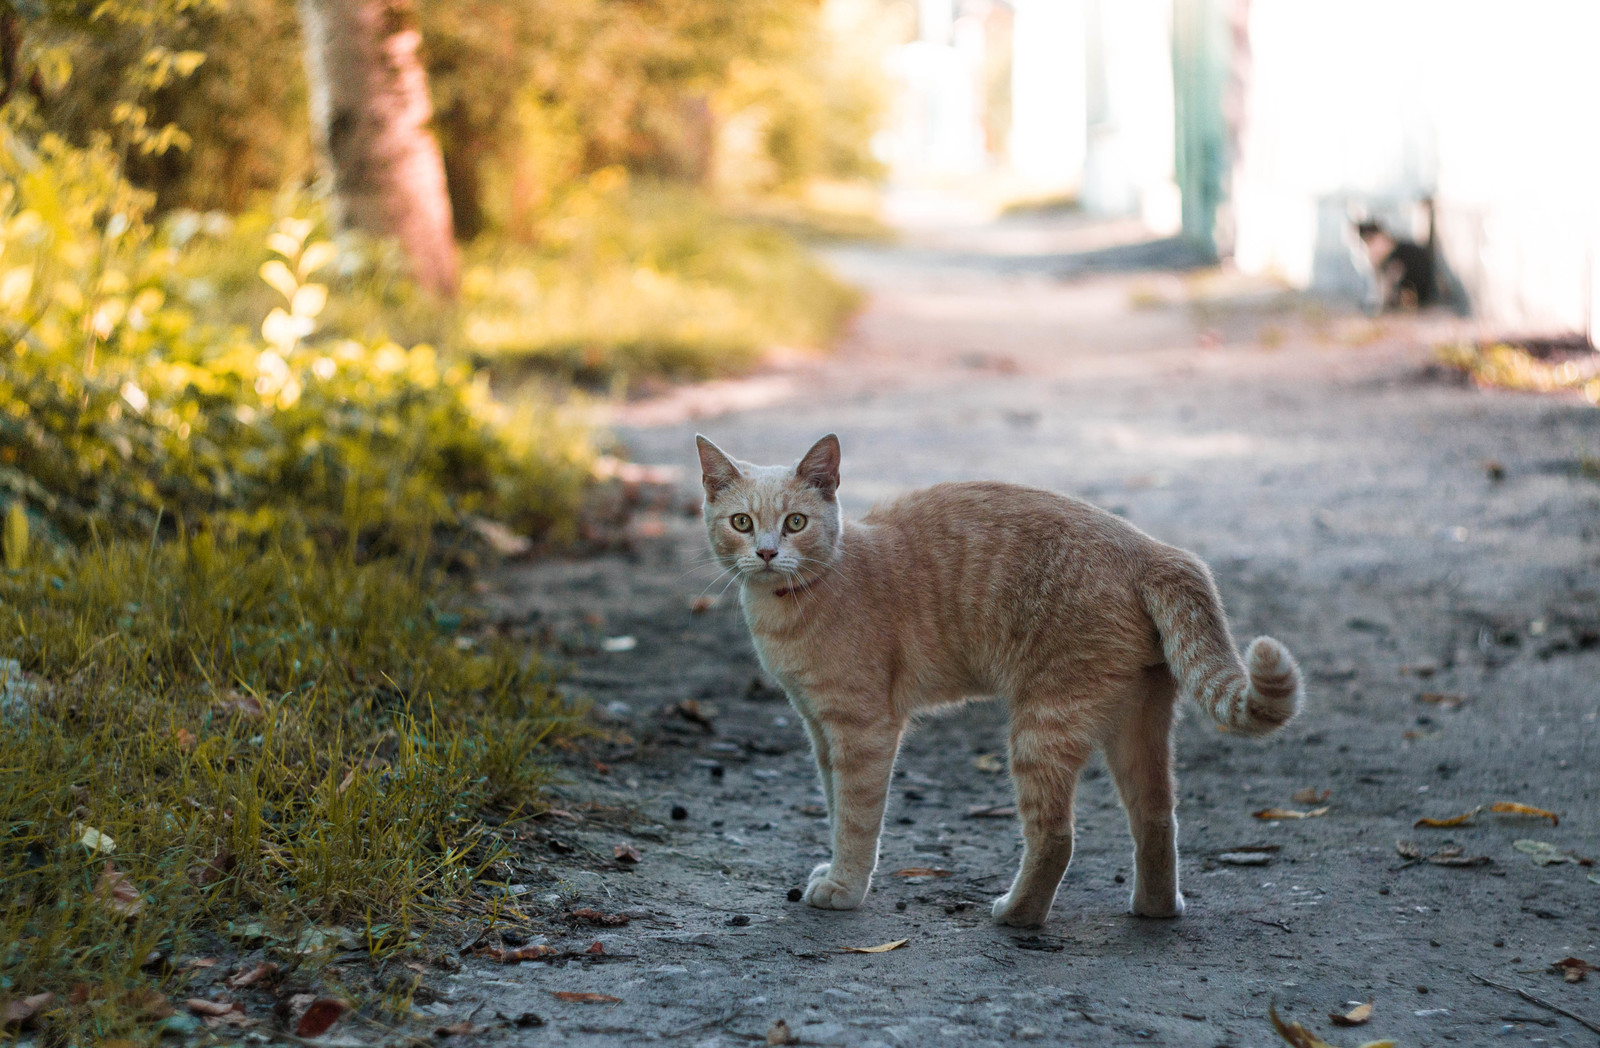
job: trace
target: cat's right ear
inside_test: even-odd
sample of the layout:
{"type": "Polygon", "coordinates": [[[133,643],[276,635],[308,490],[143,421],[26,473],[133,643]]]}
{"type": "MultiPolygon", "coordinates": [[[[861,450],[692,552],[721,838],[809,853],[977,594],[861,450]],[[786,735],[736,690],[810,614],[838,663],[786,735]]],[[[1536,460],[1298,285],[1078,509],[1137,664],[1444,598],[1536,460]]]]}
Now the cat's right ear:
{"type": "Polygon", "coordinates": [[[702,481],[708,499],[714,499],[727,487],[742,476],[730,458],[705,436],[696,434],[696,440],[699,457],[702,468],[702,481]]]}

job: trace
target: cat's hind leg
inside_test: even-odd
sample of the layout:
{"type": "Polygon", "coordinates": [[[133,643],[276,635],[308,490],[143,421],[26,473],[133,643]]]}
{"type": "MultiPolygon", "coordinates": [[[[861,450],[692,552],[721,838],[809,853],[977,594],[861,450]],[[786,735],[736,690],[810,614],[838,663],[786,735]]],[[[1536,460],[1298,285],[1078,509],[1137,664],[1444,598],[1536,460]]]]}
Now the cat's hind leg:
{"type": "Polygon", "coordinates": [[[825,909],[855,909],[865,896],[877,863],[879,839],[889,784],[904,725],[887,719],[865,723],[831,721],[824,715],[817,720],[829,767],[818,769],[829,778],[830,822],[833,845],[831,862],[814,868],[802,898],[808,905],[825,909]]]}
{"type": "Polygon", "coordinates": [[[1183,915],[1185,903],[1179,888],[1172,747],[1172,730],[1177,699],[1177,685],[1165,664],[1146,671],[1142,697],[1129,705],[1122,720],[1104,744],[1107,763],[1124,805],[1135,847],[1135,882],[1130,905],[1131,914],[1144,917],[1171,918],[1183,915]]]}
{"type": "Polygon", "coordinates": [[[1032,698],[1013,703],[1009,745],[1010,767],[1024,839],[1024,852],[1018,873],[1009,891],[994,902],[993,917],[999,923],[1019,927],[1038,927],[1048,915],[1073,852],[1075,788],[1080,771],[1092,752],[1091,743],[1083,736],[1080,716],[1069,703],[1032,698]]]}

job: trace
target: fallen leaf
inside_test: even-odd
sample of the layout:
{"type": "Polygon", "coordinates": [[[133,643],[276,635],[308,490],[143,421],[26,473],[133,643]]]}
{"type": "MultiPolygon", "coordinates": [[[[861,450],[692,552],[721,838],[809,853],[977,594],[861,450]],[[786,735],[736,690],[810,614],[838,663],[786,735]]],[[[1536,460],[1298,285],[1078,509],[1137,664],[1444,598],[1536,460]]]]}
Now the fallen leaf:
{"type": "Polygon", "coordinates": [[[4,1027],[20,1027],[28,1025],[35,1017],[55,1000],[55,994],[47,992],[16,1000],[7,1001],[4,1006],[3,1023],[4,1027]]]}
{"type": "Polygon", "coordinates": [[[480,952],[501,963],[510,964],[545,958],[562,952],[553,946],[544,944],[538,944],[506,949],[491,946],[480,952]]]}
{"type": "Polygon", "coordinates": [[[216,710],[226,716],[237,716],[242,719],[251,720],[259,718],[264,715],[265,710],[259,699],[252,695],[235,689],[229,689],[215,703],[216,710]]]}
{"type": "Polygon", "coordinates": [[[1600,971],[1600,968],[1576,957],[1568,957],[1554,963],[1550,966],[1551,970],[1562,974],[1565,981],[1569,983],[1577,983],[1584,980],[1588,972],[1595,971],[1600,971]]]}
{"type": "Polygon", "coordinates": [[[1540,866],[1567,863],[1575,861],[1573,856],[1546,842],[1529,839],[1519,839],[1513,843],[1514,849],[1528,855],[1535,864],[1540,866]]]}
{"type": "Polygon", "coordinates": [[[201,969],[213,967],[218,963],[218,959],[213,957],[195,957],[184,962],[180,967],[186,969],[201,969]]]}
{"type": "Polygon", "coordinates": [[[186,729],[180,728],[175,734],[175,740],[180,748],[184,750],[192,750],[196,745],[198,740],[196,735],[186,729]]]}
{"type": "Polygon", "coordinates": [[[602,943],[598,941],[592,943],[589,947],[585,949],[584,953],[590,955],[605,955],[606,951],[602,943]]]}
{"type": "Polygon", "coordinates": [[[604,927],[618,927],[629,923],[629,918],[622,914],[607,914],[592,908],[586,907],[572,910],[568,917],[604,927]]]}
{"type": "Polygon", "coordinates": [[[624,842],[614,846],[613,851],[614,856],[618,861],[631,864],[641,861],[642,853],[635,847],[629,843],[624,842]]]}
{"type": "Polygon", "coordinates": [[[1403,858],[1414,861],[1421,861],[1425,856],[1419,845],[1414,842],[1401,839],[1396,841],[1396,851],[1403,858]]]}
{"type": "Polygon", "coordinates": [[[899,877],[948,877],[953,875],[953,871],[941,868],[925,867],[911,867],[894,871],[892,875],[899,877]]]}
{"type": "Polygon", "coordinates": [[[1262,866],[1270,864],[1273,860],[1273,856],[1263,852],[1229,852],[1217,855],[1217,861],[1228,865],[1245,866],[1262,866]]]}
{"type": "Polygon", "coordinates": [[[1416,842],[1404,840],[1396,840],[1396,852],[1410,862],[1427,862],[1433,865],[1448,867],[1472,867],[1490,864],[1493,860],[1487,856],[1466,856],[1461,846],[1449,846],[1432,853],[1426,852],[1416,842]]]}
{"type": "Polygon", "coordinates": [[[1298,804],[1320,804],[1330,799],[1332,795],[1331,789],[1318,790],[1313,787],[1305,787],[1294,792],[1291,797],[1292,801],[1298,804]]]}
{"type": "Polygon", "coordinates": [[[1372,1001],[1359,1005],[1344,1013],[1329,1013],[1329,1020],[1338,1026],[1349,1027],[1362,1025],[1370,1020],[1374,1007],[1372,1001]]]}
{"type": "Polygon", "coordinates": [[[226,984],[229,988],[238,989],[253,985],[276,973],[278,966],[271,962],[263,962],[248,969],[242,970],[229,979],[226,984]]]}
{"type": "Polygon", "coordinates": [[[351,767],[347,772],[339,784],[336,790],[337,794],[342,796],[354,782],[355,776],[355,768],[351,767]]]}
{"type": "Polygon", "coordinates": [[[849,946],[841,948],[842,952],[872,954],[885,953],[903,947],[908,943],[910,939],[901,939],[869,947],[855,947],[849,946]]]}
{"type": "Polygon", "coordinates": [[[715,728],[712,715],[698,701],[690,699],[680,702],[668,708],[667,713],[700,726],[707,734],[715,734],[715,728]]]}
{"type": "MultiPolygon", "coordinates": [[[[1276,1031],[1283,1040],[1294,1048],[1336,1048],[1298,1023],[1286,1023],[1276,1014],[1275,1003],[1269,1006],[1269,1016],[1276,1031]]],[[[1363,1043],[1359,1048],[1395,1048],[1395,1042],[1391,1040],[1376,1040],[1363,1043]]]]}
{"type": "Polygon", "coordinates": [[[115,841],[108,835],[93,827],[83,826],[79,840],[80,844],[94,854],[111,854],[116,849],[115,841]]]}
{"type": "Polygon", "coordinates": [[[1559,817],[1556,813],[1535,807],[1515,802],[1503,802],[1494,803],[1488,806],[1488,810],[1495,813],[1514,814],[1546,818],[1550,820],[1553,826],[1559,826],[1559,817]]]}
{"type": "Polygon", "coordinates": [[[767,1031],[765,1039],[768,1046],[779,1046],[794,1043],[796,1039],[794,1034],[784,1019],[777,1019],[767,1031]]]}
{"type": "Polygon", "coordinates": [[[555,991],[552,996],[560,1000],[581,1003],[621,1003],[621,998],[605,994],[587,992],[555,991]]]}
{"type": "Polygon", "coordinates": [[[141,894],[131,881],[127,874],[115,870],[110,860],[107,860],[95,889],[95,897],[113,911],[126,917],[133,917],[142,910],[143,902],[141,894]]]}
{"type": "Polygon", "coordinates": [[[209,1016],[202,1019],[207,1028],[215,1030],[225,1026],[244,1027],[254,1026],[260,1021],[250,1017],[241,1008],[219,1016],[209,1016]]]}
{"type": "Polygon", "coordinates": [[[1414,828],[1426,827],[1441,828],[1457,827],[1467,824],[1483,809],[1479,806],[1455,816],[1444,818],[1431,818],[1427,817],[1419,818],[1414,824],[1414,828]]]}
{"type": "Polygon", "coordinates": [[[1283,1040],[1294,1048],[1335,1048],[1298,1023],[1285,1023],[1278,1015],[1273,1002],[1269,1007],[1269,1017],[1276,1031],[1283,1040]]]}
{"type": "Polygon", "coordinates": [[[1004,818],[1014,816],[1017,812],[1014,805],[1002,804],[969,807],[966,813],[966,817],[973,818],[1004,818]]]}
{"type": "Polygon", "coordinates": [[[1005,759],[1002,755],[995,753],[988,753],[974,759],[973,765],[976,769],[986,773],[999,773],[1005,770],[1005,759]]]}
{"type": "Polygon", "coordinates": [[[1308,811],[1280,808],[1268,808],[1259,810],[1252,813],[1255,818],[1265,820],[1294,820],[1318,817],[1326,814],[1330,809],[1329,807],[1319,807],[1308,811]]]}
{"type": "Polygon", "coordinates": [[[232,869],[235,861],[231,853],[225,847],[207,862],[190,867],[187,872],[190,882],[198,887],[206,887],[223,879],[232,869]]]}
{"type": "Polygon", "coordinates": [[[194,1014],[205,1016],[221,1016],[236,1011],[242,1011],[242,1005],[229,1001],[214,1001],[202,998],[191,998],[185,1001],[185,1007],[194,1014]]]}
{"type": "Polygon", "coordinates": [[[174,1015],[175,1009],[166,995],[155,989],[147,988],[128,992],[121,999],[123,1007],[126,1011],[145,1021],[155,1021],[174,1015]]]}
{"type": "Polygon", "coordinates": [[[1432,692],[1426,692],[1418,695],[1416,700],[1424,703],[1436,705],[1443,709],[1456,709],[1469,701],[1469,696],[1454,693],[1432,692]]]}
{"type": "Polygon", "coordinates": [[[294,1032],[298,1037],[317,1037],[327,1031],[340,1017],[347,1008],[346,1002],[332,998],[320,998],[312,1001],[295,1025],[294,1032]]]}

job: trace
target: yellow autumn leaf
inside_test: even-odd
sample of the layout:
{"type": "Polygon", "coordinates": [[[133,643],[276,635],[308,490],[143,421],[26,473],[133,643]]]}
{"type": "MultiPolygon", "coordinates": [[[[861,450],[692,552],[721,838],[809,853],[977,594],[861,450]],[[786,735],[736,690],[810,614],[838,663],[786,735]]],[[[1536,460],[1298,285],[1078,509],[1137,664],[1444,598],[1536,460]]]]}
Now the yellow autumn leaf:
{"type": "Polygon", "coordinates": [[[868,947],[859,947],[849,946],[841,948],[842,952],[869,954],[885,953],[903,947],[908,943],[910,939],[902,939],[868,947]]]}
{"type": "Polygon", "coordinates": [[[1497,813],[1515,814],[1546,818],[1550,820],[1553,826],[1559,825],[1559,817],[1556,813],[1535,807],[1515,802],[1503,802],[1494,803],[1488,806],[1489,811],[1497,813]]]}
{"type": "Polygon", "coordinates": [[[1281,808],[1268,808],[1259,810],[1252,813],[1253,817],[1264,820],[1293,820],[1319,817],[1326,814],[1331,808],[1325,806],[1305,811],[1281,808]]]}
{"type": "Polygon", "coordinates": [[[1414,823],[1414,827],[1450,828],[1468,824],[1482,809],[1481,806],[1469,810],[1458,815],[1445,818],[1432,818],[1426,817],[1420,818],[1414,823]]]}
{"type": "Polygon", "coordinates": [[[286,298],[292,300],[299,287],[299,282],[284,262],[278,259],[270,259],[261,265],[259,272],[262,279],[286,298]]]}
{"type": "Polygon", "coordinates": [[[0,309],[13,310],[21,307],[32,289],[34,274],[32,265],[24,265],[9,269],[0,278],[0,309]]]}
{"type": "Polygon", "coordinates": [[[1344,1013],[1329,1013],[1330,1021],[1339,1026],[1359,1026],[1370,1020],[1374,1007],[1373,1002],[1367,1002],[1359,1005],[1344,1013]]]}
{"type": "Polygon", "coordinates": [[[292,295],[290,307],[291,314],[297,317],[314,318],[321,313],[327,302],[328,290],[324,284],[312,283],[299,287],[292,295]]]}
{"type": "Polygon", "coordinates": [[[336,249],[332,243],[327,241],[317,241],[307,246],[301,256],[297,268],[300,279],[306,279],[318,269],[334,259],[337,253],[336,249]]]}

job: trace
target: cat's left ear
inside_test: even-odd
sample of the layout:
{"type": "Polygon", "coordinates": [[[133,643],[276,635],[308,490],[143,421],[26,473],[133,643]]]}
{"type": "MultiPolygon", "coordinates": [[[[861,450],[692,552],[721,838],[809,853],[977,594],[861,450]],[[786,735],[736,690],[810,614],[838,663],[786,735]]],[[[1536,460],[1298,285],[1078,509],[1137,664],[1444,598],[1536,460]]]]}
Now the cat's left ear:
{"type": "Polygon", "coordinates": [[[824,496],[831,499],[839,486],[841,453],[839,441],[835,434],[828,434],[816,442],[800,461],[796,470],[797,478],[820,491],[824,496]]]}

